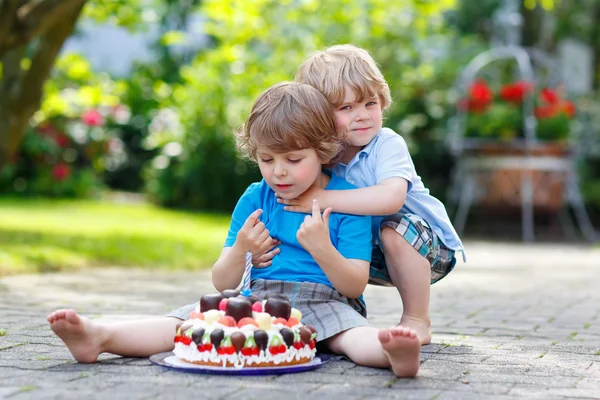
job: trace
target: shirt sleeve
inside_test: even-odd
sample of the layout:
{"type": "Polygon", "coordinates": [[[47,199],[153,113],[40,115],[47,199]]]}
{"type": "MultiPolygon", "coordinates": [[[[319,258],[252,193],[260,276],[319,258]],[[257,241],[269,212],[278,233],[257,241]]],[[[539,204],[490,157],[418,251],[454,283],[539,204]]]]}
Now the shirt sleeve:
{"type": "Polygon", "coordinates": [[[367,216],[358,216],[345,214],[341,217],[341,221],[339,226],[338,243],[337,250],[347,259],[359,259],[371,262],[372,241],[371,224],[371,217],[367,216]]]}
{"type": "Polygon", "coordinates": [[[256,205],[254,199],[256,198],[257,184],[251,184],[246,190],[237,203],[232,214],[230,225],[224,247],[232,247],[235,242],[239,231],[250,214],[260,207],[256,205]]]}
{"type": "Polygon", "coordinates": [[[396,134],[386,136],[386,139],[379,145],[375,159],[376,164],[375,167],[376,183],[379,184],[384,180],[389,178],[398,177],[406,179],[409,185],[408,189],[412,188],[412,178],[414,175],[414,167],[406,143],[402,137],[396,134]]]}

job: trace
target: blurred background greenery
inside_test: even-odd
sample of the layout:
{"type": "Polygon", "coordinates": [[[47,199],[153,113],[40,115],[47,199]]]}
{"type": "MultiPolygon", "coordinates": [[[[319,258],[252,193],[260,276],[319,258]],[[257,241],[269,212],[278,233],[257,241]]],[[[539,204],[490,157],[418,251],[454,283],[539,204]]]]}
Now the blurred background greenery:
{"type": "MultiPolygon", "coordinates": [[[[368,49],[380,65],[391,89],[394,102],[386,116],[386,124],[406,138],[418,171],[433,194],[445,201],[453,161],[444,144],[448,120],[456,110],[455,80],[463,67],[476,55],[489,47],[494,12],[505,3],[501,0],[408,0],[393,2],[378,0],[299,1],[169,0],[111,0],[0,1],[0,193],[6,197],[0,201],[0,275],[26,271],[50,271],[92,265],[124,265],[189,268],[207,266],[215,260],[226,233],[229,213],[246,186],[260,177],[256,168],[235,156],[230,132],[245,118],[256,95],[275,82],[292,79],[294,71],[311,52],[336,43],[351,43],[368,49]],[[107,40],[86,41],[103,27],[120,27],[141,40],[144,57],[132,57],[132,64],[123,70],[110,69],[102,54],[117,53],[123,42],[107,40]],[[113,191],[130,193],[125,204],[114,201],[113,191]],[[91,44],[73,50],[77,42],[91,44]]],[[[585,43],[597,57],[600,51],[600,32],[593,16],[600,14],[600,3],[593,1],[525,0],[520,7],[525,23],[521,32],[523,43],[555,54],[559,43],[566,38],[585,43]]],[[[600,214],[600,163],[596,153],[581,164],[587,205],[596,217],[600,214]]],[[[594,63],[594,89],[571,100],[588,108],[592,117],[600,118],[596,101],[600,70],[598,62],[594,63]]]]}

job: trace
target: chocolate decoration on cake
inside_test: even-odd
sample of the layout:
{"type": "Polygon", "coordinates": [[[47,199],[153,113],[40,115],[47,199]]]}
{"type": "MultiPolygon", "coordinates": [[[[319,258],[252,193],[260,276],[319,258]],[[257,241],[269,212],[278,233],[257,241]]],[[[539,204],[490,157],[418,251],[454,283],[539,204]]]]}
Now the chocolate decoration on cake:
{"type": "Polygon", "coordinates": [[[256,330],[254,333],[254,338],[256,343],[259,348],[259,349],[264,350],[267,348],[269,338],[267,333],[263,330],[256,330]]]}
{"type": "Polygon", "coordinates": [[[315,328],[311,325],[305,325],[305,326],[311,333],[312,334],[317,332],[315,328]]]}
{"type": "Polygon", "coordinates": [[[310,340],[312,334],[310,330],[305,327],[301,327],[299,330],[299,333],[302,341],[306,344],[308,344],[310,340]]]}
{"type": "Polygon", "coordinates": [[[251,306],[254,302],[251,298],[246,296],[240,295],[232,298],[230,299],[235,299],[247,302],[251,306]]]}
{"type": "Polygon", "coordinates": [[[222,294],[225,298],[230,298],[235,297],[240,295],[240,293],[238,290],[232,289],[227,289],[221,292],[222,294]]]}
{"type": "Polygon", "coordinates": [[[256,302],[260,302],[260,299],[255,295],[252,295],[248,296],[243,296],[247,299],[253,304],[256,302]]]}
{"type": "Polygon", "coordinates": [[[243,297],[233,297],[228,300],[226,307],[225,315],[230,316],[234,318],[237,323],[243,318],[248,317],[252,317],[252,304],[247,298],[243,297]]]}
{"type": "Polygon", "coordinates": [[[220,293],[216,293],[214,294],[207,294],[201,297],[200,302],[200,311],[205,312],[211,310],[219,310],[219,302],[225,297],[220,293]]]}
{"type": "Polygon", "coordinates": [[[291,314],[291,304],[287,298],[275,297],[270,297],[265,304],[264,310],[272,316],[278,318],[289,319],[291,314]]]}
{"type": "Polygon", "coordinates": [[[265,300],[267,300],[273,298],[277,298],[285,300],[289,302],[289,298],[285,295],[276,293],[270,293],[265,295],[265,300]]]}
{"type": "Polygon", "coordinates": [[[287,347],[291,347],[293,345],[294,339],[294,333],[290,330],[286,328],[282,328],[280,332],[285,343],[286,343],[287,347]]]}
{"type": "Polygon", "coordinates": [[[211,342],[215,348],[219,348],[220,344],[224,337],[224,330],[218,328],[214,330],[211,332],[210,337],[211,342]]]}
{"type": "Polygon", "coordinates": [[[205,330],[204,328],[199,328],[192,332],[192,338],[193,342],[197,345],[201,345],[203,336],[204,336],[205,330]]]}
{"type": "Polygon", "coordinates": [[[244,346],[246,340],[246,336],[241,332],[234,332],[231,336],[231,340],[232,344],[237,352],[239,352],[244,346]]]}

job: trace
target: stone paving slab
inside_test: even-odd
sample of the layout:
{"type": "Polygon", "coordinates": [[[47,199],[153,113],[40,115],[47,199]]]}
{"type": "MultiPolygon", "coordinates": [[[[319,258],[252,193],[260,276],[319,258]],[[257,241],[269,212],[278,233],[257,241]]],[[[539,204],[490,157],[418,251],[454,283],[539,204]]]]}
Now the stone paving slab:
{"type": "MultiPolygon", "coordinates": [[[[458,265],[453,273],[432,288],[431,310],[433,343],[422,348],[422,365],[417,379],[398,379],[389,371],[356,366],[348,361],[331,361],[318,370],[299,374],[261,377],[234,377],[187,374],[155,366],[147,359],[122,358],[106,354],[94,365],[76,363],[60,340],[53,336],[44,317],[56,308],[75,308],[84,315],[105,321],[161,315],[178,306],[198,300],[201,294],[212,291],[209,271],[177,272],[111,268],[96,269],[73,273],[14,276],[0,279],[0,399],[77,399],[86,398],[119,399],[190,398],[279,400],[283,398],[350,399],[600,399],[600,248],[545,244],[528,245],[501,243],[467,242],[469,263],[458,265]]],[[[395,289],[369,286],[365,294],[371,322],[377,326],[395,325],[401,316],[400,299],[395,289]]]]}

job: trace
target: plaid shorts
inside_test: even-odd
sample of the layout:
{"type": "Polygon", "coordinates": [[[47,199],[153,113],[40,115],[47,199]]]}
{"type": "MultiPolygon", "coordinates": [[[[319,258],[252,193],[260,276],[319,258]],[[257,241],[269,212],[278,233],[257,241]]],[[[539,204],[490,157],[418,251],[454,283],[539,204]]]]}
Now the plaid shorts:
{"type": "MultiPolygon", "coordinates": [[[[455,252],[445,246],[433,231],[425,220],[414,214],[407,214],[398,213],[385,217],[381,224],[381,228],[386,227],[391,227],[412,245],[421,255],[427,259],[431,267],[431,285],[445,277],[454,267],[456,263],[455,252]]],[[[382,286],[395,286],[392,281],[385,261],[385,257],[381,247],[381,242],[378,238],[376,243],[373,247],[370,271],[369,283],[382,286]]]]}

